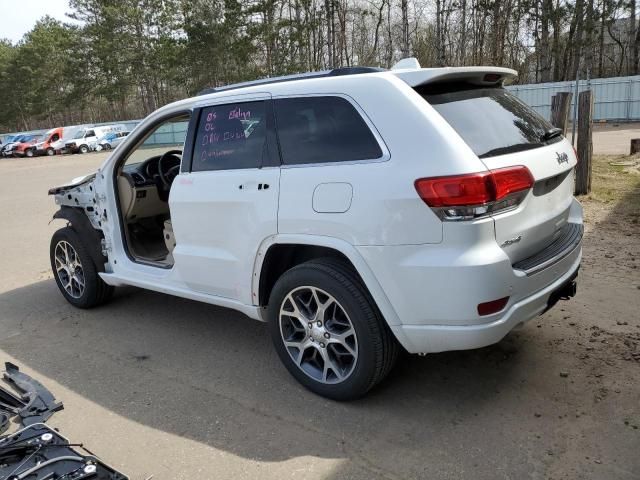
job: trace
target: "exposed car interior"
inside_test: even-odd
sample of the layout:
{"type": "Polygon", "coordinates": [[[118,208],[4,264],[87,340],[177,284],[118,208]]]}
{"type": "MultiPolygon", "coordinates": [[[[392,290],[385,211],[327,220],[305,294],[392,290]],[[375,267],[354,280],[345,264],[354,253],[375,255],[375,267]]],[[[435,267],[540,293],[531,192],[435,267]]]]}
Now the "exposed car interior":
{"type": "Polygon", "coordinates": [[[172,184],[179,172],[189,118],[187,114],[166,121],[151,132],[130,152],[122,163],[116,170],[116,184],[125,239],[130,255],[137,261],[169,268],[174,264],[172,253],[176,244],[173,232],[168,200],[172,184]]]}

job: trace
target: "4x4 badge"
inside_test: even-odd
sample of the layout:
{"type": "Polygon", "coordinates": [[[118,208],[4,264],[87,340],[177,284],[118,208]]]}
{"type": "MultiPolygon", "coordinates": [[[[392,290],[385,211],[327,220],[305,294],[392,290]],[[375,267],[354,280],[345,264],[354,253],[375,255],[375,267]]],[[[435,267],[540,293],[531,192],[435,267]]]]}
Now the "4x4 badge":
{"type": "Polygon", "coordinates": [[[557,161],[559,165],[562,165],[564,163],[568,163],[569,161],[568,155],[566,153],[562,152],[563,153],[557,152],[556,153],[557,157],[557,161]]]}

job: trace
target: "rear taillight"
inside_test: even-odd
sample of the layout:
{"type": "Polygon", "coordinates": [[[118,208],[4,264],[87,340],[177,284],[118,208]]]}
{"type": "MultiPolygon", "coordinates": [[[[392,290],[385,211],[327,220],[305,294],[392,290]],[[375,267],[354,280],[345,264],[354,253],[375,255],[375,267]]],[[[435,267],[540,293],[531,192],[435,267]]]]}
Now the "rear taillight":
{"type": "Polygon", "coordinates": [[[472,219],[517,206],[524,198],[534,183],[533,177],[526,166],[514,166],[470,174],[419,179],[415,181],[415,187],[421,199],[436,212],[442,220],[465,220],[472,219]]]}

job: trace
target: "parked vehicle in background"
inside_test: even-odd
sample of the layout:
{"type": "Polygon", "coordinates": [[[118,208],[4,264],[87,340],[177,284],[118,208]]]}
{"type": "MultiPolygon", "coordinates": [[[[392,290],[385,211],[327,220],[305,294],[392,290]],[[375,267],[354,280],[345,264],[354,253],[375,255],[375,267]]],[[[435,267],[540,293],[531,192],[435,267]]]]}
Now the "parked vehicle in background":
{"type": "Polygon", "coordinates": [[[98,141],[99,145],[102,149],[109,150],[114,148],[122,142],[130,132],[128,131],[124,131],[120,132],[110,132],[106,134],[103,138],[98,141]]]}
{"type": "Polygon", "coordinates": [[[22,137],[20,141],[16,142],[11,152],[11,155],[17,157],[21,157],[25,156],[27,151],[31,151],[31,147],[42,140],[43,136],[41,135],[27,135],[22,137]]]}
{"type": "Polygon", "coordinates": [[[72,139],[78,138],[87,127],[86,125],[76,125],[74,126],[65,126],[63,129],[63,134],[61,138],[56,141],[52,142],[50,146],[53,148],[56,153],[62,153],[65,148],[65,144],[72,139]]]}
{"type": "Polygon", "coordinates": [[[29,157],[40,155],[45,155],[51,156],[55,155],[56,151],[52,146],[52,144],[60,140],[63,135],[63,127],[59,127],[50,130],[45,133],[42,141],[38,142],[24,150],[24,156],[29,157]]]}
{"type": "Polygon", "coordinates": [[[27,137],[27,135],[14,135],[16,136],[7,137],[7,140],[0,150],[0,154],[4,157],[9,157],[13,155],[13,150],[17,145],[23,138],[27,137]]]}
{"type": "Polygon", "coordinates": [[[77,136],[66,141],[63,148],[63,153],[86,153],[97,149],[98,145],[98,139],[103,137],[110,132],[116,132],[125,131],[126,129],[125,124],[118,124],[114,125],[90,127],[78,131],[77,136]]]}
{"type": "Polygon", "coordinates": [[[517,72],[497,67],[420,68],[416,59],[407,59],[390,71],[367,67],[345,68],[214,88],[151,113],[95,173],[50,190],[60,209],[54,216],[67,224],[53,235],[49,249],[52,271],[62,295],[73,305],[86,309],[108,301],[114,286],[131,285],[230,308],[267,322],[276,351],[289,372],[308,389],[340,401],[363,395],[388,374],[401,347],[414,354],[478,348],[498,342],[515,328],[575,294],[583,231],[582,208],[573,196],[575,154],[562,133],[502,87],[517,72]],[[167,131],[183,133],[159,147],[155,137],[167,131]]]}

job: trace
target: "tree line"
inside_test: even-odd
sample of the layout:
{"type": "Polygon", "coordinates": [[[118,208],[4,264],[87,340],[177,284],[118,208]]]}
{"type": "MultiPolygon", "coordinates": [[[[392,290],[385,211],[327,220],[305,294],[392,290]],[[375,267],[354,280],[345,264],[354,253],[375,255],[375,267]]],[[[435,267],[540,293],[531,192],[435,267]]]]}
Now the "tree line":
{"type": "Polygon", "coordinates": [[[423,66],[499,65],[519,70],[519,83],[540,82],[637,74],[639,69],[640,31],[636,17],[636,0],[70,0],[69,23],[44,16],[17,44],[0,39],[0,131],[14,131],[83,123],[140,118],[166,103],[195,94],[203,88],[263,77],[356,65],[390,67],[401,58],[415,55],[423,66]]]}

